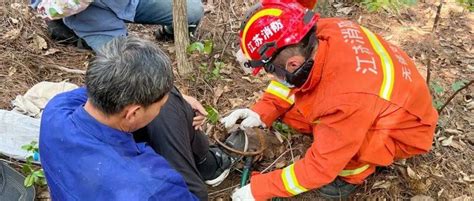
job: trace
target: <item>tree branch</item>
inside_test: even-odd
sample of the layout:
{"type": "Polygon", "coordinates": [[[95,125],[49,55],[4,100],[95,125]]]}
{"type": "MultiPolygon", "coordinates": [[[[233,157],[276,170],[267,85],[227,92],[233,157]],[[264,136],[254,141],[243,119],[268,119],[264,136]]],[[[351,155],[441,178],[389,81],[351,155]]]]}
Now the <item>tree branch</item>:
{"type": "Polygon", "coordinates": [[[471,80],[470,82],[466,84],[461,88],[454,92],[447,100],[438,110],[438,114],[440,114],[444,108],[448,105],[455,96],[456,95],[461,91],[464,89],[465,89],[471,85],[474,81],[474,80],[471,80]]]}

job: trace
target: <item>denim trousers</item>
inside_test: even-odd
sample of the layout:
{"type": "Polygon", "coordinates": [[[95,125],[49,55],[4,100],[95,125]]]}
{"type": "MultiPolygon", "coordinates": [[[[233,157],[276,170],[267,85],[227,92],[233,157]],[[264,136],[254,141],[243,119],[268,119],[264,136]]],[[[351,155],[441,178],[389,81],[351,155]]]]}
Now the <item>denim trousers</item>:
{"type": "MultiPolygon", "coordinates": [[[[77,36],[85,40],[88,45],[95,51],[99,50],[100,47],[115,37],[127,35],[126,23],[152,24],[163,25],[171,27],[173,23],[172,18],[172,0],[139,0],[138,4],[135,11],[135,16],[133,20],[124,20],[117,15],[117,10],[110,9],[106,4],[101,1],[95,1],[85,10],[73,16],[68,17],[63,20],[66,26],[73,30],[77,36]]],[[[201,0],[187,0],[187,10],[188,24],[192,27],[197,26],[204,14],[204,10],[201,0]]],[[[131,11],[122,11],[126,13],[131,11]]]]}

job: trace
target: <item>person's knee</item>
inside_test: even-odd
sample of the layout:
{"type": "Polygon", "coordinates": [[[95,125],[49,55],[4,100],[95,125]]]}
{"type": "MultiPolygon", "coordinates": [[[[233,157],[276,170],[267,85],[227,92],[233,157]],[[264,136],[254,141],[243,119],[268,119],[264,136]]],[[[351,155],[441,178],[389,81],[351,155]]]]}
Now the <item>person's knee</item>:
{"type": "Polygon", "coordinates": [[[188,19],[188,23],[191,24],[195,25],[198,24],[201,19],[204,15],[204,9],[201,0],[188,0],[187,3],[187,9],[188,19]]]}

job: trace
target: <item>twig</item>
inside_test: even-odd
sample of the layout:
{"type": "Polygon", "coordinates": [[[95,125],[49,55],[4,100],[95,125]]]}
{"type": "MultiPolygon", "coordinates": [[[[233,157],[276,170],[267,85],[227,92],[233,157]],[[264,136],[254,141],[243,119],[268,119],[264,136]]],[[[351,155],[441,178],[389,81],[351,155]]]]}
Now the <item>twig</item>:
{"type": "Polygon", "coordinates": [[[474,80],[471,80],[470,82],[466,84],[461,88],[454,92],[447,100],[440,108],[439,110],[438,108],[438,114],[440,114],[442,110],[446,107],[455,96],[456,95],[461,91],[464,89],[465,89],[471,85],[474,81],[474,80]]]}
{"type": "Polygon", "coordinates": [[[427,63],[427,67],[426,82],[429,87],[430,82],[431,70],[431,56],[432,55],[428,54],[427,63]]]}
{"type": "Polygon", "coordinates": [[[438,24],[440,17],[440,13],[442,8],[443,2],[443,0],[440,0],[440,3],[437,8],[437,12],[435,17],[433,26],[432,31],[433,32],[435,31],[438,25],[438,24]]]}
{"type": "Polygon", "coordinates": [[[60,70],[64,71],[68,73],[79,74],[85,75],[86,73],[86,71],[84,70],[72,69],[64,67],[59,65],[53,64],[47,64],[50,65],[52,67],[53,67],[60,70]]]}
{"type": "Polygon", "coordinates": [[[220,190],[209,193],[208,196],[210,196],[218,194],[222,192],[224,192],[228,190],[231,190],[239,186],[241,184],[236,184],[238,185],[234,185],[220,190]]]}
{"type": "Polygon", "coordinates": [[[277,161],[281,158],[287,153],[293,150],[294,149],[289,149],[284,152],[276,159],[268,166],[263,170],[262,169],[261,173],[264,173],[269,170],[272,166],[276,164],[277,161]]]}

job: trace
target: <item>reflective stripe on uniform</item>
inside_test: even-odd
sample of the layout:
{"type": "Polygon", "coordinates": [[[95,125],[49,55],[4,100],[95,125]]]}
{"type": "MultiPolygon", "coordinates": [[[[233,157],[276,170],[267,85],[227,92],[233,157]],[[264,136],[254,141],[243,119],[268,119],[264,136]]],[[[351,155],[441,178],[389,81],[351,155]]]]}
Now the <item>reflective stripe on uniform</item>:
{"type": "Polygon", "coordinates": [[[291,164],[291,165],[284,168],[281,174],[281,177],[284,184],[284,186],[287,192],[288,192],[292,195],[296,195],[307,191],[309,190],[305,188],[300,185],[295,175],[294,166],[294,164],[291,164]]]}
{"type": "Polygon", "coordinates": [[[367,164],[368,165],[365,165],[361,167],[355,169],[349,170],[342,170],[339,174],[339,176],[345,177],[348,176],[356,175],[361,173],[368,169],[371,166],[367,164]]]}
{"type": "Polygon", "coordinates": [[[373,33],[369,30],[361,26],[360,26],[363,31],[367,36],[373,48],[381,60],[383,73],[383,81],[379,92],[379,96],[384,99],[390,101],[394,83],[395,76],[393,62],[390,56],[384,47],[378,39],[374,33],[373,33]]]}
{"type": "Polygon", "coordinates": [[[270,93],[291,104],[292,104],[295,102],[294,97],[294,95],[289,96],[291,89],[280,83],[276,81],[272,80],[269,86],[267,87],[266,92],[270,93]]]}

